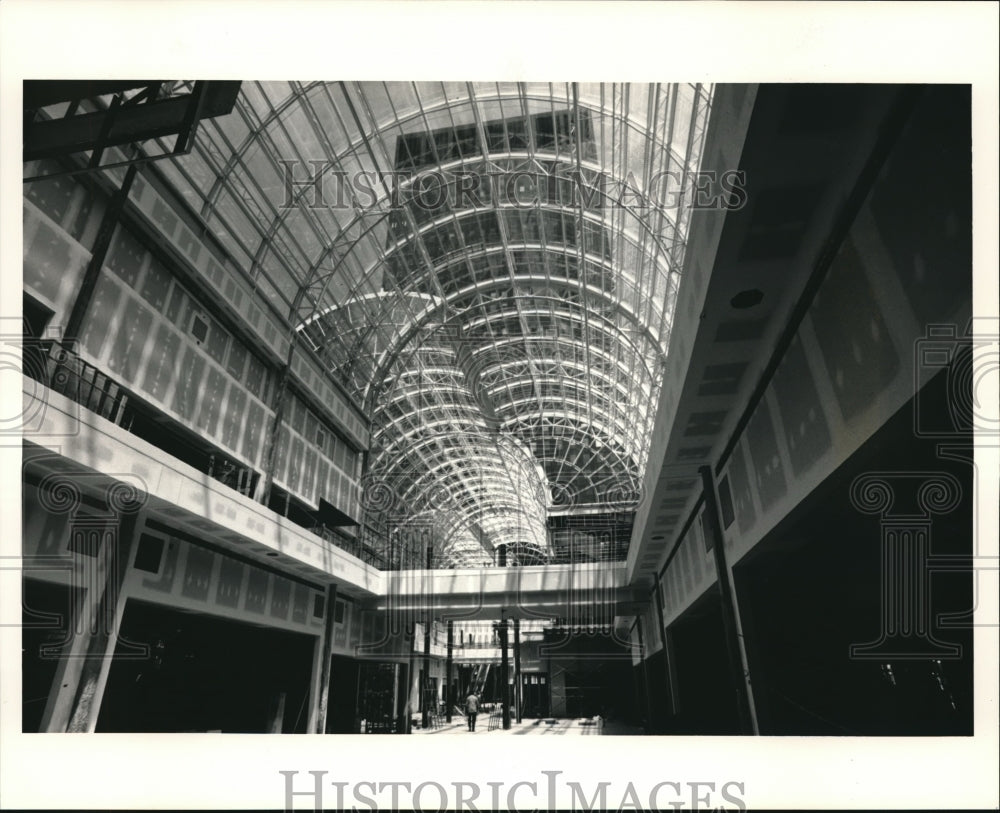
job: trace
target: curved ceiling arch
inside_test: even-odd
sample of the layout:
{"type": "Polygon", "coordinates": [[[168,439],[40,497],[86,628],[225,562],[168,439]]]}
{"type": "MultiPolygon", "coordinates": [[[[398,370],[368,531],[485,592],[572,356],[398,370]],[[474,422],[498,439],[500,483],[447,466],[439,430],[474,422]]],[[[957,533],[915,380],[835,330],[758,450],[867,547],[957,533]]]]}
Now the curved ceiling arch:
{"type": "MultiPolygon", "coordinates": [[[[327,372],[359,400],[372,423],[371,477],[393,477],[393,462],[408,461],[404,490],[412,515],[427,511],[435,490],[453,489],[464,513],[488,518],[490,545],[510,532],[545,548],[545,513],[517,507],[509,461],[525,461],[525,482],[537,476],[583,500],[570,510],[590,510],[601,501],[600,489],[627,488],[643,470],[668,344],[690,210],[684,199],[636,201],[617,193],[621,185],[697,170],[713,91],[700,85],[591,85],[528,83],[339,83],[247,83],[236,115],[206,122],[180,171],[201,202],[200,214],[273,309],[283,310],[295,343],[322,361],[327,372]],[[350,188],[344,207],[314,205],[317,186],[286,183],[282,161],[305,165],[312,160],[328,161],[335,172],[403,172],[401,195],[411,197],[428,174],[471,171],[521,172],[527,190],[543,175],[576,177],[594,187],[586,197],[559,198],[546,187],[531,206],[495,194],[487,203],[439,201],[439,209],[395,206],[378,177],[368,206],[359,188],[350,188]],[[509,435],[512,451],[500,450],[509,435]]],[[[476,535],[457,530],[455,556],[476,559],[476,535]]],[[[386,539],[378,517],[364,531],[366,538],[386,539]]],[[[503,175],[487,174],[484,189],[498,190],[503,175]]],[[[451,515],[442,511],[439,523],[453,524],[451,515]]]]}
{"type": "MultiPolygon", "coordinates": [[[[449,210],[446,214],[424,223],[405,235],[401,235],[393,244],[385,247],[361,273],[362,281],[368,279],[401,248],[415,241],[419,244],[437,228],[488,212],[509,212],[526,211],[571,214],[597,226],[605,227],[605,208],[592,209],[566,206],[546,201],[540,201],[533,206],[525,207],[512,203],[449,210]]],[[[328,242],[322,252],[314,261],[303,278],[302,291],[306,290],[317,281],[335,278],[343,265],[363,246],[362,239],[376,232],[392,216],[390,211],[367,210],[360,213],[344,228],[343,233],[350,235],[345,249],[338,246],[336,238],[328,242]],[[338,256],[335,265],[323,269],[323,263],[336,252],[338,256]],[[358,234],[350,234],[352,228],[355,224],[363,224],[358,234]]],[[[653,229],[648,217],[643,217],[635,206],[623,205],[606,192],[600,190],[595,194],[605,203],[627,214],[639,226],[639,231],[632,233],[620,223],[615,232],[637,247],[641,246],[640,232],[648,235],[654,242],[653,260],[657,264],[669,262],[672,246],[668,248],[663,245],[664,236],[653,229]]],[[[288,316],[292,321],[310,318],[293,310],[288,316]]],[[[472,163],[472,159],[455,163],[456,168],[462,168],[472,163]]],[[[666,215],[668,208],[656,205],[657,211],[666,215]]],[[[621,178],[608,175],[614,183],[623,182],[621,178]]],[[[430,265],[428,269],[433,274],[438,266],[430,265]]],[[[456,259],[463,262],[464,258],[460,253],[456,259]]],[[[483,159],[475,159],[476,164],[483,159]]]]}
{"type": "MultiPolygon", "coordinates": [[[[374,398],[378,397],[378,382],[386,378],[395,364],[408,364],[408,360],[400,354],[403,348],[411,347],[411,352],[418,352],[425,346],[422,342],[412,343],[431,325],[436,314],[436,308],[428,308],[423,315],[425,320],[411,325],[398,339],[393,348],[387,348],[381,353],[382,358],[372,379],[372,384],[364,399],[366,410],[374,410],[374,398]]],[[[601,314],[591,313],[585,327],[614,336],[615,340],[633,349],[635,357],[645,368],[648,376],[656,375],[649,369],[645,354],[635,346],[634,339],[601,314]]],[[[513,306],[519,298],[548,304],[557,314],[574,322],[585,323],[581,316],[569,309],[573,303],[563,299],[541,296],[519,297],[515,294],[509,301],[513,306]]],[[[488,291],[510,287],[507,280],[484,281],[475,292],[480,294],[488,291]]],[[[519,315],[518,311],[499,310],[495,313],[482,317],[486,322],[495,319],[512,319],[519,315]]],[[[648,342],[661,362],[665,355],[647,331],[643,331],[648,342]]],[[[529,335],[510,338],[512,343],[533,338],[529,335]]],[[[631,315],[623,308],[619,307],[617,311],[626,316],[631,315]]],[[[633,317],[630,321],[638,324],[638,320],[633,317]]],[[[435,323],[434,327],[440,327],[440,323],[435,323]]],[[[508,304],[506,300],[498,304],[508,304]]]]}

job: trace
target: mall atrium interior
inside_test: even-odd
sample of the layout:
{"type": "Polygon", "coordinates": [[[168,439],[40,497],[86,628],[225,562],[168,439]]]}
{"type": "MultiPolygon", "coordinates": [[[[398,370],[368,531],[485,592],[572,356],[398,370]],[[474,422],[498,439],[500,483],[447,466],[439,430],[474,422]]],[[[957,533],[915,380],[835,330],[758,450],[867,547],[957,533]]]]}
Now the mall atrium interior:
{"type": "Polygon", "coordinates": [[[466,696],[479,697],[481,733],[572,727],[607,734],[971,735],[973,726],[974,466],[976,323],[972,306],[971,88],[962,85],[680,84],[172,81],[26,81],[23,86],[23,317],[3,324],[22,361],[22,731],[466,734],[466,696]]]}

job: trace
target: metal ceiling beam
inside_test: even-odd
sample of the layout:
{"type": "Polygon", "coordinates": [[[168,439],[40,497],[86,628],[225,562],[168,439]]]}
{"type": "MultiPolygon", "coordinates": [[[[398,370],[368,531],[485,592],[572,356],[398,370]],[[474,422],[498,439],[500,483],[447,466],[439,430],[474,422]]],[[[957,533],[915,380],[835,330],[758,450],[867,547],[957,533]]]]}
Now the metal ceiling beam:
{"type": "Polygon", "coordinates": [[[102,151],[110,147],[176,135],[180,146],[188,149],[191,132],[201,118],[225,115],[232,111],[241,82],[199,82],[200,91],[187,95],[155,100],[150,98],[137,105],[120,104],[111,109],[61,118],[25,122],[23,161],[62,157],[86,151],[102,151]]]}

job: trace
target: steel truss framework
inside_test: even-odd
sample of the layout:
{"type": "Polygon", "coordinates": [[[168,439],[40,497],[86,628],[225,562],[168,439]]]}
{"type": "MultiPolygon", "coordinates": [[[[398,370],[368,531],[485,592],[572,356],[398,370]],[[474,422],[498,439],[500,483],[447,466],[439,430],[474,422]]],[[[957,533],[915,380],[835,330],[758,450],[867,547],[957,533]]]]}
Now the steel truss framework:
{"type": "Polygon", "coordinates": [[[699,168],[712,86],[506,83],[244,83],[233,114],[203,123],[191,154],[163,169],[252,279],[258,291],[285,319],[292,337],[311,350],[371,415],[372,439],[364,501],[367,540],[388,551],[408,528],[433,549],[434,566],[487,565],[496,546],[507,545],[514,561],[546,561],[552,540],[546,517],[566,513],[626,515],[635,508],[662,378],[691,208],[688,179],[699,168]]]}

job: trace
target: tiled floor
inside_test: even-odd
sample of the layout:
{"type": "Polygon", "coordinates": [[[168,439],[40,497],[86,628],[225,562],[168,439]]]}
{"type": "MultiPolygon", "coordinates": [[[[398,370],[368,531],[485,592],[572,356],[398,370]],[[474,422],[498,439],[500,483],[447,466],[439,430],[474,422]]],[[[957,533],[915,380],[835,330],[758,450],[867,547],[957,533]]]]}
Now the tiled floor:
{"type": "Polygon", "coordinates": [[[498,720],[494,721],[491,729],[490,716],[481,714],[478,719],[475,732],[469,732],[465,719],[454,715],[451,725],[443,721],[440,727],[424,729],[413,728],[412,733],[425,735],[446,734],[474,736],[516,735],[575,736],[606,735],[638,735],[643,733],[640,728],[604,721],[599,718],[583,718],[569,719],[557,718],[525,719],[519,724],[512,720],[510,730],[504,731],[498,720]]]}

